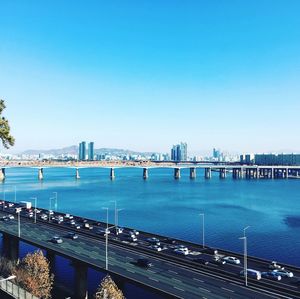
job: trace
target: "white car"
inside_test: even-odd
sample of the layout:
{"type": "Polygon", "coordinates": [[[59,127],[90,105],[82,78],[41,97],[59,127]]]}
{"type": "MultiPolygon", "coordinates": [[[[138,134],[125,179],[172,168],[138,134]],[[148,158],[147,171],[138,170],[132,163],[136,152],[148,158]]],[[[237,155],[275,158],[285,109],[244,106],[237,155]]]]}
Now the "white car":
{"type": "Polygon", "coordinates": [[[235,257],[229,256],[227,256],[222,259],[224,260],[228,263],[236,264],[236,265],[240,264],[240,260],[235,257]]]}
{"type": "Polygon", "coordinates": [[[189,254],[189,251],[187,250],[185,250],[181,248],[176,248],[174,251],[176,254],[185,255],[185,256],[189,254]]]}
{"type": "Polygon", "coordinates": [[[154,250],[159,252],[162,251],[162,248],[156,245],[152,245],[148,247],[154,250]]]}
{"type": "Polygon", "coordinates": [[[293,272],[289,271],[285,269],[276,269],[271,272],[275,273],[277,273],[275,274],[282,276],[280,277],[285,277],[292,278],[294,276],[293,272]]]}

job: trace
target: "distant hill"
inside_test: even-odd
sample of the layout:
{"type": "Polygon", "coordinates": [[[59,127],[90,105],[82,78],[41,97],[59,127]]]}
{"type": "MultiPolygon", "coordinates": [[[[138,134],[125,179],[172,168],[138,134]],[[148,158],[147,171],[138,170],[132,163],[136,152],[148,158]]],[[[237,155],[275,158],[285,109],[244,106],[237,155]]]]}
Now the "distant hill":
{"type": "MultiPolygon", "coordinates": [[[[67,147],[66,147],[59,149],[41,150],[37,150],[33,149],[24,151],[20,154],[29,155],[36,155],[40,154],[53,155],[69,154],[73,155],[78,154],[79,147],[75,145],[67,147]]],[[[126,149],[106,148],[100,148],[98,149],[94,149],[94,153],[97,154],[102,154],[109,153],[115,155],[150,155],[156,152],[140,152],[126,149]]]]}

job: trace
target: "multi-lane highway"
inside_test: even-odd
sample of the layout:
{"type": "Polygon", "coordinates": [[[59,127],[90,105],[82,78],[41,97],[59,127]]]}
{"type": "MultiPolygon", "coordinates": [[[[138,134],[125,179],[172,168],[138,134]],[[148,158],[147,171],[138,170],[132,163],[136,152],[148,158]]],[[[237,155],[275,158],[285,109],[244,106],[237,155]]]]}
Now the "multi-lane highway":
{"type": "MultiPolygon", "coordinates": [[[[259,281],[250,278],[248,287],[244,287],[244,280],[239,274],[244,265],[226,264],[222,265],[213,263],[214,259],[213,255],[202,250],[201,246],[173,239],[141,232],[137,236],[137,241],[128,241],[128,229],[124,229],[124,232],[117,236],[112,228],[109,237],[109,248],[108,259],[109,271],[152,288],[160,290],[167,294],[181,298],[300,298],[300,286],[299,282],[300,272],[298,268],[288,266],[284,266],[293,271],[295,278],[284,278],[280,281],[269,280],[264,278],[259,281]],[[136,262],[141,256],[152,262],[153,266],[147,269],[138,266],[136,262]],[[159,238],[161,251],[157,251],[150,247],[149,237],[159,238]],[[173,251],[178,248],[180,244],[189,248],[189,255],[178,255],[173,251]],[[209,262],[207,265],[200,264],[199,258],[209,262]]],[[[79,217],[73,217],[74,225],[70,225],[70,220],[66,221],[66,216],[60,224],[54,223],[55,217],[66,215],[61,213],[53,214],[51,219],[41,220],[42,215],[47,211],[40,210],[36,225],[29,214],[23,209],[21,220],[21,239],[42,248],[51,250],[66,257],[80,261],[99,269],[105,269],[105,241],[104,236],[99,234],[105,228],[105,224],[79,217]],[[78,239],[74,240],[67,237],[68,231],[76,231],[78,239]],[[60,236],[63,241],[60,245],[50,241],[55,236],[60,236]],[[84,223],[89,223],[94,229],[83,229],[84,223]],[[77,224],[82,227],[76,230],[77,224]]],[[[0,205],[0,217],[12,214],[15,219],[0,222],[0,231],[14,236],[18,236],[18,224],[17,217],[13,212],[14,207],[9,207],[7,202],[0,205]]],[[[248,261],[248,268],[264,271],[268,271],[269,262],[250,257],[248,261]]],[[[218,255],[223,256],[233,255],[242,260],[241,256],[219,250],[218,255]]]]}

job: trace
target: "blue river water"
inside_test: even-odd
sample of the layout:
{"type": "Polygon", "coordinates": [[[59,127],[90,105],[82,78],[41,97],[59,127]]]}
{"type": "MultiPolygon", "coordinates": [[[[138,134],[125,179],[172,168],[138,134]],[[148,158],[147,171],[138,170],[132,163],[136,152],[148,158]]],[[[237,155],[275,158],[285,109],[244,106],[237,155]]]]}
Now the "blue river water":
{"type": "MultiPolygon", "coordinates": [[[[189,180],[189,169],[181,169],[181,180],[173,180],[173,169],[149,169],[149,180],[142,180],[142,169],[136,168],[123,168],[115,169],[116,177],[112,182],[109,177],[109,169],[90,168],[86,169],[80,169],[81,180],[75,180],[75,169],[65,168],[44,168],[44,181],[37,181],[37,169],[29,168],[7,168],[6,173],[6,179],[2,186],[2,196],[7,200],[15,201],[15,185],[17,201],[27,200],[31,197],[37,197],[39,207],[49,208],[50,198],[54,196],[54,192],[58,193],[57,210],[96,219],[106,221],[106,212],[101,207],[110,207],[109,222],[114,222],[114,201],[117,201],[117,207],[123,209],[119,214],[119,225],[125,226],[195,242],[202,242],[202,219],[200,213],[205,213],[205,243],[210,246],[226,249],[242,253],[244,243],[238,238],[242,236],[244,227],[251,226],[247,231],[248,241],[248,253],[251,255],[283,262],[300,266],[300,180],[294,179],[282,180],[233,180],[230,175],[226,179],[220,180],[216,172],[210,180],[205,180],[203,172],[198,170],[196,180],[189,180]]],[[[55,200],[51,201],[54,209],[55,200]]]]}

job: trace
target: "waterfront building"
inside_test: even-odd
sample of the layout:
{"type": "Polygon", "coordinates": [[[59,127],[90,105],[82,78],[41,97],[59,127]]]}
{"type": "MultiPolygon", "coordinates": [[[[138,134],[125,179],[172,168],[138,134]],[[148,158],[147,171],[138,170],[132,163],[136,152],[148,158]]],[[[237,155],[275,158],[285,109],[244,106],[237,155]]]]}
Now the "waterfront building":
{"type": "Polygon", "coordinates": [[[88,147],[88,160],[93,161],[94,159],[94,142],[89,142],[88,147]]]}
{"type": "Polygon", "coordinates": [[[87,142],[83,141],[79,144],[79,160],[83,161],[86,160],[86,143],[87,142]]]}
{"type": "Polygon", "coordinates": [[[281,153],[283,154],[255,154],[255,164],[260,165],[300,165],[300,154],[292,154],[294,153],[289,154],[285,154],[281,153]]]}
{"type": "Polygon", "coordinates": [[[174,161],[187,161],[187,143],[180,142],[182,143],[175,145],[174,144],[171,150],[171,160],[174,161]]]}

